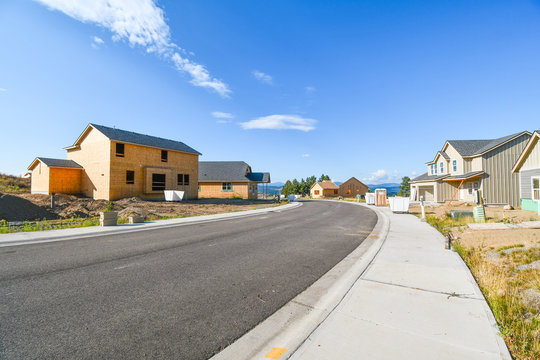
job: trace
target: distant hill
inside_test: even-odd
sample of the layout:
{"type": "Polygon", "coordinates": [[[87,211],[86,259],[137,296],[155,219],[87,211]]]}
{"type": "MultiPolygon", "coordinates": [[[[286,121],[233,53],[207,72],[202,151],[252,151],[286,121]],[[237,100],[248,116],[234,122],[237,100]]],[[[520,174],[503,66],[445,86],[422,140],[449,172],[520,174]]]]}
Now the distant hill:
{"type": "Polygon", "coordinates": [[[269,195],[275,195],[280,194],[283,187],[284,183],[278,182],[274,182],[276,183],[271,183],[265,184],[264,188],[262,183],[258,185],[258,190],[259,194],[263,194],[263,189],[266,188],[266,193],[269,195]]]}
{"type": "Polygon", "coordinates": [[[387,190],[387,194],[388,196],[395,195],[399,192],[400,188],[399,190],[400,184],[398,183],[384,183],[382,184],[366,184],[370,189],[372,191],[379,188],[384,188],[387,190]]]}

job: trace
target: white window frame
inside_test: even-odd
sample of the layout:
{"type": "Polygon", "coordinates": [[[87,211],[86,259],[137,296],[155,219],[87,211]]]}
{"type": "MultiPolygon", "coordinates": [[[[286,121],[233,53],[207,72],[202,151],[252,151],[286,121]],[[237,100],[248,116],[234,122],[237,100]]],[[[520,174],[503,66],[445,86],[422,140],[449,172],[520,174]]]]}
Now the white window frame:
{"type": "Polygon", "coordinates": [[[536,202],[540,202],[540,177],[538,176],[534,176],[532,177],[531,178],[531,199],[536,202]],[[537,188],[534,187],[534,180],[538,180],[539,184],[539,187],[537,188]],[[538,197],[539,198],[535,199],[535,188],[537,192],[538,190],[538,197]]]}
{"type": "Polygon", "coordinates": [[[457,160],[453,160],[452,164],[453,168],[453,171],[456,172],[457,170],[457,160]]]}
{"type": "Polygon", "coordinates": [[[444,163],[442,162],[440,162],[440,168],[441,174],[444,174],[444,163]]]}

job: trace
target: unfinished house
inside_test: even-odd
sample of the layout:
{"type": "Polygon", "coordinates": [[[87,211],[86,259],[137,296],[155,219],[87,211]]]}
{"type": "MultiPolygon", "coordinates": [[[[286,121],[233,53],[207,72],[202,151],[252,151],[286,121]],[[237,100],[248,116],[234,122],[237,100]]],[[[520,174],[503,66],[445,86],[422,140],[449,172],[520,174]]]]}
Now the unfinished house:
{"type": "Polygon", "coordinates": [[[352,177],[340,185],[339,184],[338,195],[344,197],[355,197],[358,195],[364,196],[369,191],[369,187],[354,177],[352,177]]]}
{"type": "Polygon", "coordinates": [[[242,161],[207,161],[199,163],[199,198],[231,198],[254,199],[258,199],[258,184],[270,183],[270,173],[266,172],[252,172],[251,166],[242,161]]]}
{"type": "Polygon", "coordinates": [[[426,163],[427,167],[427,172],[411,180],[411,195],[418,201],[422,195],[425,201],[444,202],[453,200],[473,202],[475,191],[479,190],[486,204],[490,204],[519,206],[519,178],[517,174],[512,172],[512,168],[531,137],[531,133],[526,131],[496,139],[476,140],[447,140],[441,150],[437,152],[432,160],[426,163]]]}
{"type": "Polygon", "coordinates": [[[522,209],[538,212],[540,215],[540,145],[539,141],[540,137],[540,129],[534,132],[526,146],[516,162],[512,170],[513,172],[518,174],[519,178],[519,190],[520,204],[522,209]]]}
{"type": "Polygon", "coordinates": [[[311,198],[318,198],[335,197],[339,196],[338,191],[339,193],[339,187],[330,180],[325,180],[320,182],[317,182],[311,186],[310,190],[310,194],[311,198]]]}
{"type": "Polygon", "coordinates": [[[89,124],[72,145],[66,148],[68,160],[39,157],[34,160],[28,169],[32,171],[32,193],[41,193],[45,194],[60,193],[79,194],[98,199],[112,200],[128,197],[135,197],[163,199],[165,190],[183,190],[187,199],[196,199],[198,195],[197,187],[198,179],[198,162],[199,152],[181,142],[93,124],[89,124]]]}

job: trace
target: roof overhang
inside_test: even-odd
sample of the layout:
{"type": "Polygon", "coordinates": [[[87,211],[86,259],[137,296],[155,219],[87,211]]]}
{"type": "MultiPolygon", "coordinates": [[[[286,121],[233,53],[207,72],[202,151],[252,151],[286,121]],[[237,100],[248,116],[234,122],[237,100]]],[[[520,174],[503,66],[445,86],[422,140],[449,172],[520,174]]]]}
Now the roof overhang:
{"type": "Polygon", "coordinates": [[[537,142],[540,137],[540,133],[536,130],[532,135],[512,169],[512,172],[517,172],[520,170],[522,166],[529,154],[532,149],[537,142]]]}
{"type": "Polygon", "coordinates": [[[459,181],[470,180],[478,178],[483,176],[486,173],[483,171],[478,171],[480,172],[476,172],[462,175],[452,176],[448,178],[443,179],[443,181],[448,182],[455,181],[459,181]]]}

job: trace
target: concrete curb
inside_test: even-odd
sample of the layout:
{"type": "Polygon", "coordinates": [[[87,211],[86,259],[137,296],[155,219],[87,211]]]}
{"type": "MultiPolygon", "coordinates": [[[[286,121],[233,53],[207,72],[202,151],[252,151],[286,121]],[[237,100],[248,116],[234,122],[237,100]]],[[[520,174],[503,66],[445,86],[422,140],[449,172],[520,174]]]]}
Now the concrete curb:
{"type": "MultiPolygon", "coordinates": [[[[374,207],[370,207],[378,217],[377,223],[368,237],[351,253],[303,292],[298,295],[269,317],[212,358],[214,360],[265,359],[267,354],[274,348],[287,349],[280,359],[288,359],[306,340],[341,302],[352,287],[366,270],[380,250],[387,236],[389,229],[389,221],[387,216],[374,207]]],[[[349,202],[339,202],[352,205],[368,207],[365,204],[349,202]]]]}
{"type": "Polygon", "coordinates": [[[71,240],[115,234],[121,234],[133,232],[153,230],[157,228],[162,229],[201,223],[219,221],[258,215],[270,212],[279,212],[293,209],[302,205],[302,202],[293,202],[288,204],[279,206],[260,209],[218,214],[198,216],[165,220],[160,220],[152,222],[135,224],[125,224],[109,227],[92,226],[92,227],[52,230],[32,232],[24,232],[5,234],[0,234],[0,247],[15,246],[31,244],[71,240]]]}

